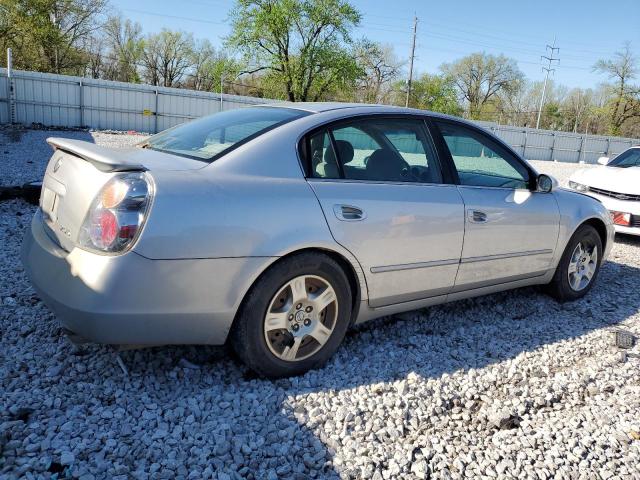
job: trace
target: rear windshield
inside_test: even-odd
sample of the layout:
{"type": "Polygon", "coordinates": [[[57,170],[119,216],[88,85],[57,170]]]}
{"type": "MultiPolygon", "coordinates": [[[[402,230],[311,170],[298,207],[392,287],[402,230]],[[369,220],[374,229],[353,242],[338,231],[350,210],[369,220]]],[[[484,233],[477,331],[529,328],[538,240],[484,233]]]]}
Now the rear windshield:
{"type": "Polygon", "coordinates": [[[215,114],[174,127],[151,137],[142,145],[143,147],[209,162],[214,160],[240,144],[260,135],[273,128],[309,114],[303,111],[294,109],[277,107],[250,107],[236,109],[215,114]]]}

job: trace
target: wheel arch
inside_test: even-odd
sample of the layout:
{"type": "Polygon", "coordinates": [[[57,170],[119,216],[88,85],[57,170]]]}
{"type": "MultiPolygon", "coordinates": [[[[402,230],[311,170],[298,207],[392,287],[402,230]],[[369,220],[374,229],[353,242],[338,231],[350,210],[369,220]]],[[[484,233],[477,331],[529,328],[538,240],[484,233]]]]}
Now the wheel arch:
{"type": "MultiPolygon", "coordinates": [[[[229,332],[232,331],[236,323],[240,312],[249,295],[255,286],[263,277],[268,271],[283,261],[294,256],[306,253],[320,253],[334,260],[341,268],[347,277],[352,294],[351,324],[356,319],[358,315],[364,287],[361,282],[360,278],[352,262],[346,256],[339,252],[327,248],[317,247],[308,247],[289,252],[270,263],[258,274],[244,294],[235,313],[229,332]]],[[[227,342],[230,336],[227,335],[227,342]]]]}
{"type": "Polygon", "coordinates": [[[607,229],[606,224],[599,218],[593,217],[586,220],[579,225],[574,232],[583,225],[589,225],[593,227],[597,232],[601,240],[602,244],[603,252],[607,250],[608,244],[608,240],[607,229]]]}

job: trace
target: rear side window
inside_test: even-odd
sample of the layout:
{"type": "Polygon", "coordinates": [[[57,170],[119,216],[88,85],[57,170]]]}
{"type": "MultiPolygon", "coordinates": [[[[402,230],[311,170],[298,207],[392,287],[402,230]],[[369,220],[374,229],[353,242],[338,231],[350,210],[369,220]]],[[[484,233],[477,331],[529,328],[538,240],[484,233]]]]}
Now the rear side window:
{"type": "Polygon", "coordinates": [[[525,166],[507,151],[489,138],[466,126],[440,122],[436,122],[449,150],[459,177],[461,185],[488,187],[517,188],[528,188],[529,174],[525,166]]]}
{"type": "Polygon", "coordinates": [[[356,180],[428,183],[442,183],[442,177],[435,152],[421,120],[405,119],[364,119],[336,125],[311,136],[309,143],[313,176],[317,178],[340,178],[356,180]]]}
{"type": "Polygon", "coordinates": [[[309,144],[311,155],[311,176],[318,178],[336,179],[340,178],[340,173],[332,141],[329,134],[325,129],[310,136],[309,140],[309,144]]]}
{"type": "Polygon", "coordinates": [[[309,114],[300,110],[277,107],[248,107],[222,112],[183,124],[160,133],[149,138],[144,147],[173,154],[210,162],[221,156],[237,146],[278,126],[309,114]]]}

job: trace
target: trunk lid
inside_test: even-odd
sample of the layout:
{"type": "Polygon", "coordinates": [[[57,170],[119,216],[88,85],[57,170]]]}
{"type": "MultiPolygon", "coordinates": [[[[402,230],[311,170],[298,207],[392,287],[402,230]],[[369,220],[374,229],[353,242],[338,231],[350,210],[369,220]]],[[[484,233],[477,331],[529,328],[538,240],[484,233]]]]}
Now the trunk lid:
{"type": "Polygon", "coordinates": [[[58,138],[50,138],[46,141],[54,148],[54,152],[47,166],[43,181],[40,203],[48,233],[63,248],[68,251],[76,246],[80,230],[92,203],[106,182],[119,172],[166,170],[194,170],[208,165],[204,162],[140,148],[113,149],[99,146],[88,142],[58,138]]]}

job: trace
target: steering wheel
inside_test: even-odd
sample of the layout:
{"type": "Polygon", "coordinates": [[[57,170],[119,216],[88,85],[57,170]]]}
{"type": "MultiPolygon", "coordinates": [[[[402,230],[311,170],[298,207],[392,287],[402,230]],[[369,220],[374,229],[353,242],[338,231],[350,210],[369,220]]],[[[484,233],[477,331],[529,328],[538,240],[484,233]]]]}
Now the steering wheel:
{"type": "Polygon", "coordinates": [[[421,180],[420,175],[415,173],[415,172],[409,164],[403,158],[402,161],[404,165],[401,170],[401,177],[407,181],[409,181],[420,182],[421,180]]]}

